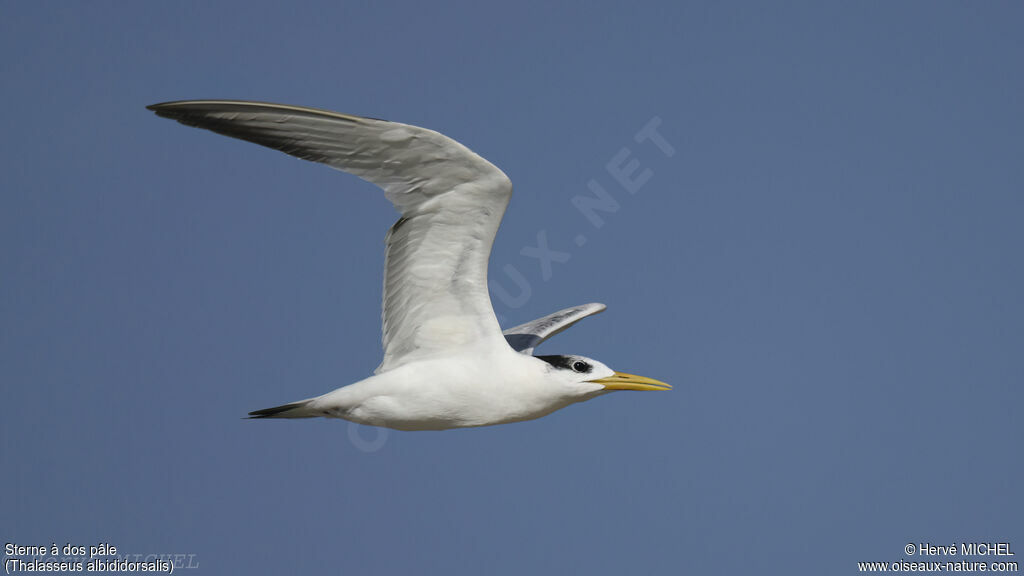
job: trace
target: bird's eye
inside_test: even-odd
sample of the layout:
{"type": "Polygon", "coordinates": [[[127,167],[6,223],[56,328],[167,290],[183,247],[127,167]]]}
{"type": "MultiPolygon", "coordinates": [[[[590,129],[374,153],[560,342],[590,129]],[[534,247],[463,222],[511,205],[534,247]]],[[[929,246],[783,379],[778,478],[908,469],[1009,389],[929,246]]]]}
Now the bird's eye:
{"type": "Polygon", "coordinates": [[[591,366],[585,362],[577,361],[572,364],[572,369],[577,372],[583,373],[590,372],[591,366]]]}

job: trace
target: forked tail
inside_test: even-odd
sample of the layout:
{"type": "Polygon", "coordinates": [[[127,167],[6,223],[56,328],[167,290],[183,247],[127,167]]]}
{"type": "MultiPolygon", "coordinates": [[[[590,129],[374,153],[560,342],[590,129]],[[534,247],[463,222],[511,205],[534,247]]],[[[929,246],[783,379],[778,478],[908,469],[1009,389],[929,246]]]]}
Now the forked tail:
{"type": "Polygon", "coordinates": [[[249,412],[249,419],[260,418],[311,418],[319,415],[312,409],[310,405],[314,399],[307,399],[278,406],[249,412]]]}

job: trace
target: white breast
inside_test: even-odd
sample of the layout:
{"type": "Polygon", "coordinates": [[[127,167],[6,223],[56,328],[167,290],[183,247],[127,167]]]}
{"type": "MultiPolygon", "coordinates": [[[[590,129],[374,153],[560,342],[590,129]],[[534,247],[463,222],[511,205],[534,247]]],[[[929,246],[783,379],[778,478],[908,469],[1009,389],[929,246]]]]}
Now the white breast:
{"type": "Polygon", "coordinates": [[[408,430],[435,430],[459,427],[491,425],[539,418],[572,403],[586,399],[551,375],[550,366],[534,358],[516,353],[509,349],[507,353],[458,356],[415,362],[371,377],[318,398],[314,406],[330,415],[365,424],[408,430]]]}

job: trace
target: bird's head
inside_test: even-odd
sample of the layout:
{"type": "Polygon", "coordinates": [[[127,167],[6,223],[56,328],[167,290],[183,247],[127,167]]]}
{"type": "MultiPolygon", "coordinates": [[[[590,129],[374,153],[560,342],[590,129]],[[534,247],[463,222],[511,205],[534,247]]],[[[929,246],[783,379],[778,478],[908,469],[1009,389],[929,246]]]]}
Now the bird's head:
{"type": "Polygon", "coordinates": [[[589,393],[618,390],[636,390],[645,391],[668,390],[672,388],[669,384],[650,378],[614,371],[601,362],[585,357],[577,355],[550,355],[548,356],[534,356],[539,360],[546,362],[553,374],[579,387],[581,393],[589,393]]]}

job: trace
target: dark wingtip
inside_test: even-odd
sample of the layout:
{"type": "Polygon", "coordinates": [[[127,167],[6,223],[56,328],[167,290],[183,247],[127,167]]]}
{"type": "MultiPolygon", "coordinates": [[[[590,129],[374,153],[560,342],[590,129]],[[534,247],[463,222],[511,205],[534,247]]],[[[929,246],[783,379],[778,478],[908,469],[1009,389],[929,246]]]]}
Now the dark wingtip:
{"type": "Polygon", "coordinates": [[[172,107],[178,101],[166,101],[168,102],[163,102],[151,104],[146,106],[146,109],[156,112],[172,107]]]}
{"type": "Polygon", "coordinates": [[[158,103],[147,105],[145,109],[152,111],[157,115],[166,118],[175,118],[181,113],[175,114],[174,111],[174,102],[165,102],[161,103],[158,103]]]}

